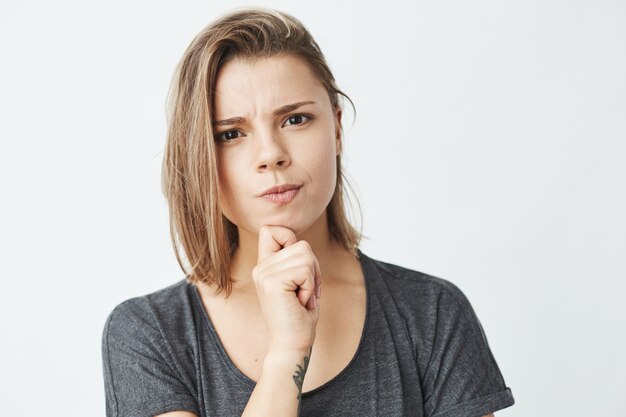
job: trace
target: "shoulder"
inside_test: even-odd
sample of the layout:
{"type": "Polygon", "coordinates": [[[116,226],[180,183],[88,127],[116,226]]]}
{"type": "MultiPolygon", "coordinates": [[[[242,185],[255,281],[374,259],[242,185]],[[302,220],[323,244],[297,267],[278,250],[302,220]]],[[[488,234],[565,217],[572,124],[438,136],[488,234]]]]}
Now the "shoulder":
{"type": "Polygon", "coordinates": [[[398,314],[405,326],[414,345],[420,348],[422,353],[432,351],[434,342],[445,340],[449,338],[471,338],[476,339],[484,337],[483,329],[474,309],[465,293],[454,283],[447,279],[399,265],[371,258],[367,258],[365,263],[371,278],[371,293],[381,300],[380,306],[391,314],[398,314]]]}
{"type": "Polygon", "coordinates": [[[385,286],[399,304],[418,304],[424,307],[433,307],[452,304],[461,309],[466,309],[471,307],[467,298],[462,290],[456,284],[449,280],[441,277],[392,263],[369,257],[365,255],[367,259],[366,263],[385,286]]]}
{"type": "Polygon", "coordinates": [[[196,378],[195,322],[188,306],[189,288],[186,281],[180,281],[167,287],[148,294],[127,299],[116,305],[107,318],[102,335],[102,354],[107,410],[107,415],[150,415],[161,414],[165,411],[174,409],[194,411],[195,415],[199,415],[196,397],[198,382],[196,378]]]}
{"type": "Polygon", "coordinates": [[[131,334],[138,332],[146,333],[152,331],[162,333],[164,329],[176,327],[176,323],[180,324],[188,316],[191,303],[190,296],[190,285],[184,279],[175,283],[147,294],[126,299],[113,307],[106,320],[104,329],[105,335],[112,332],[131,334]]]}
{"type": "Polygon", "coordinates": [[[484,329],[469,300],[457,285],[446,279],[390,263],[369,258],[368,266],[376,286],[376,298],[384,298],[381,306],[390,314],[398,312],[405,325],[415,357],[425,400],[425,408],[429,415],[484,415],[512,405],[514,401],[511,391],[506,385],[490,347],[484,329]]]}

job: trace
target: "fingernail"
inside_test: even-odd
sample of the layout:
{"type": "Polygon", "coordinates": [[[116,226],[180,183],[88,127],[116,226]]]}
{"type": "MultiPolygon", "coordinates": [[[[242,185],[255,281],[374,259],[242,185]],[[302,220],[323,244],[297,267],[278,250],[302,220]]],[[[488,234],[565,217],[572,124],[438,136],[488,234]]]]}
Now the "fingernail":
{"type": "Polygon", "coordinates": [[[316,293],[316,297],[319,298],[321,297],[321,286],[322,285],[318,286],[316,293]]]}
{"type": "Polygon", "coordinates": [[[313,299],[313,308],[317,308],[317,298],[314,294],[313,299]]]}

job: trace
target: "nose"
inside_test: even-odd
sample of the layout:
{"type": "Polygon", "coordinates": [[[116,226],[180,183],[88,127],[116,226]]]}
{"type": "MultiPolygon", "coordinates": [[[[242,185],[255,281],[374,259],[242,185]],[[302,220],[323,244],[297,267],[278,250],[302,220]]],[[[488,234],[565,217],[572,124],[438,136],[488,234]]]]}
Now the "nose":
{"type": "Polygon", "coordinates": [[[265,170],[273,170],[287,167],[290,163],[290,159],[282,137],[279,133],[269,129],[266,131],[260,132],[257,137],[257,169],[260,173],[265,170]]]}

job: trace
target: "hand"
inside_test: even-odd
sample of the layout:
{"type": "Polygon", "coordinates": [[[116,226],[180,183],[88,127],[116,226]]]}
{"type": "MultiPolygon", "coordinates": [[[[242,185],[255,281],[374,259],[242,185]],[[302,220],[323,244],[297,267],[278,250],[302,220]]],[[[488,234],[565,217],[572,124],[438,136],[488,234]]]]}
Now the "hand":
{"type": "Polygon", "coordinates": [[[264,319],[269,333],[268,351],[279,352],[298,352],[309,353],[315,338],[316,327],[319,316],[319,308],[315,296],[321,284],[321,273],[318,262],[309,244],[305,240],[298,241],[294,232],[286,227],[264,225],[259,229],[258,250],[258,261],[252,272],[252,277],[255,284],[264,319]]]}

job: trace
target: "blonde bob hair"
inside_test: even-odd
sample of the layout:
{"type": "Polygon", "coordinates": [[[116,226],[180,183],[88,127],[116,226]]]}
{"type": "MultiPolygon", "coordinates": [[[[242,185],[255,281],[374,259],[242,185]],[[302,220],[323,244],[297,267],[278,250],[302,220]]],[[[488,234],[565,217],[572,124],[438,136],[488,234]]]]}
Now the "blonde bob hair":
{"type": "MultiPolygon", "coordinates": [[[[228,298],[233,290],[229,271],[231,257],[238,244],[238,228],[222,214],[218,197],[218,176],[216,152],[212,128],[214,117],[214,94],[217,75],[221,68],[234,57],[251,58],[269,57],[284,54],[291,54],[304,60],[327,91],[333,108],[340,108],[339,95],[345,97],[354,106],[350,98],[338,89],[333,76],[317,43],[302,23],[286,13],[264,8],[244,8],[235,10],[213,21],[196,36],[186,50],[176,69],[168,96],[168,128],[162,168],[162,189],[169,208],[171,241],[179,264],[189,283],[196,284],[200,281],[217,288],[217,293],[225,290],[228,298]]],[[[337,184],[326,211],[330,237],[356,256],[362,234],[351,225],[346,215],[344,201],[344,180],[349,185],[341,170],[341,149],[337,159],[337,184]]]]}

